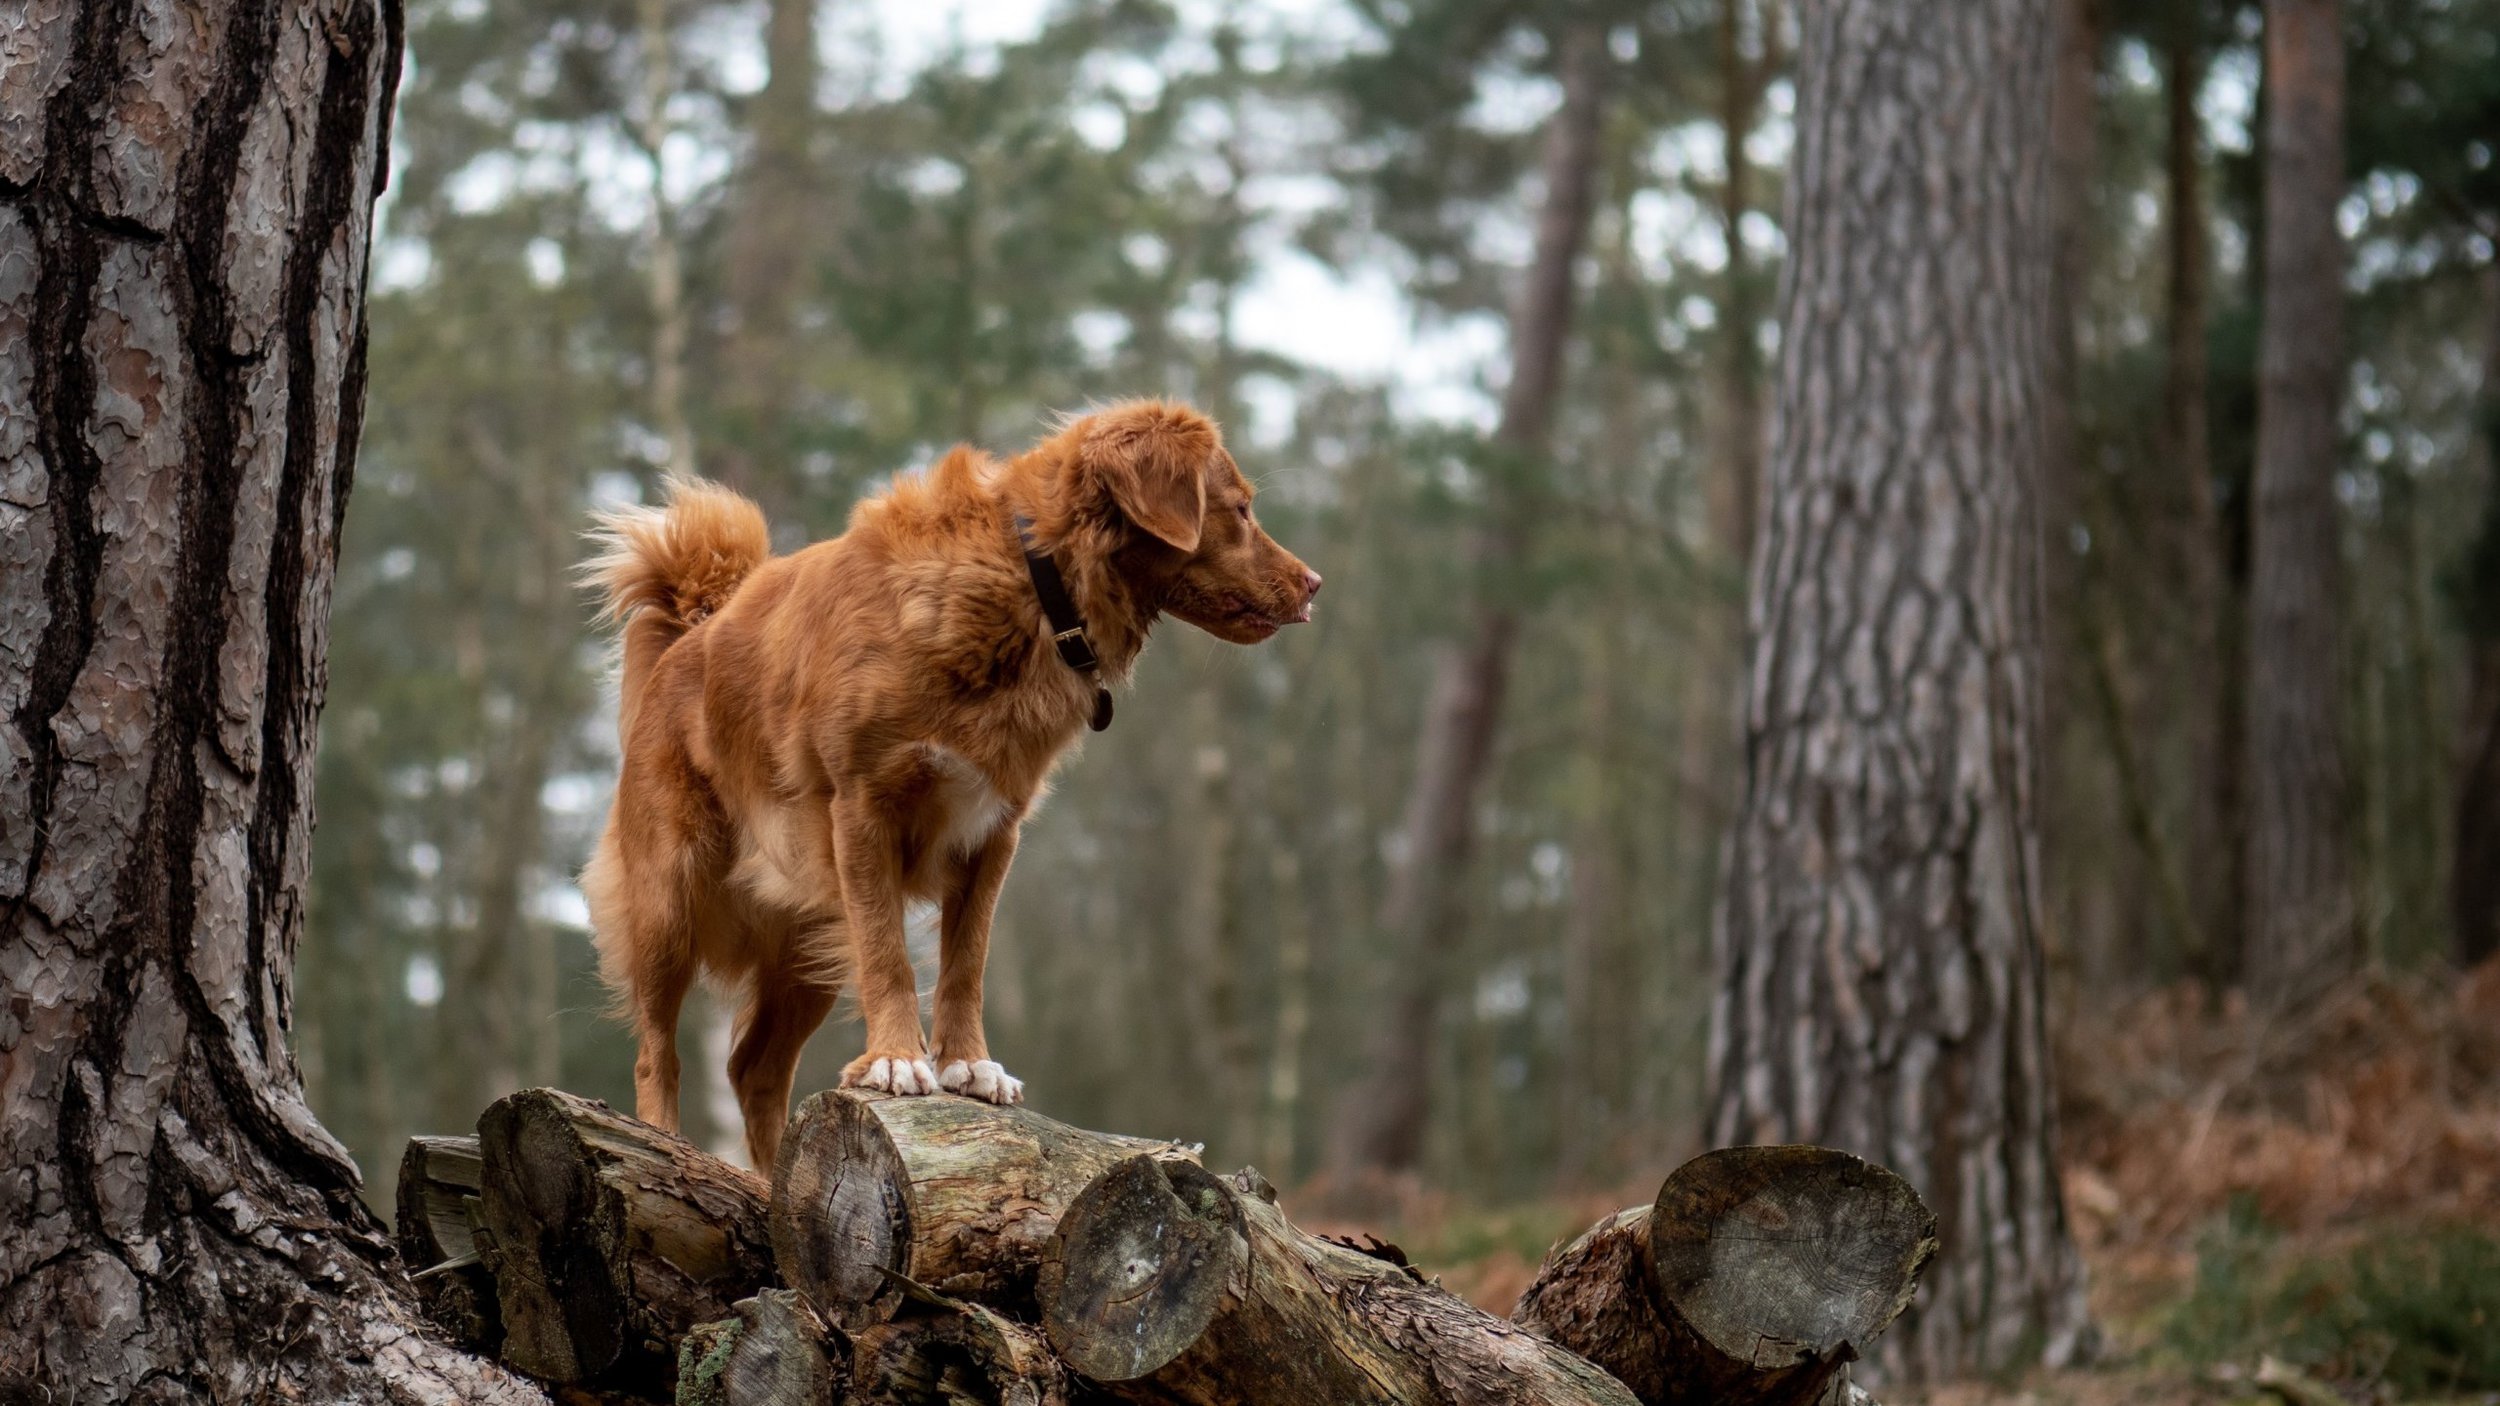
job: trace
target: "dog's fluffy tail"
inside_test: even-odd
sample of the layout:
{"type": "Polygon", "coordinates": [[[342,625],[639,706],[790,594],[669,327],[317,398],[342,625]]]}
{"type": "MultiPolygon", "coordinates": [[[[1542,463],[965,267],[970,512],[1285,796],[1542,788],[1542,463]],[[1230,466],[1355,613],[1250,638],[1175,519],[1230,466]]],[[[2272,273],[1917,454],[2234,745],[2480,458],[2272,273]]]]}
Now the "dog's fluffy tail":
{"type": "Polygon", "coordinates": [[[627,506],[597,514],[589,537],[600,550],[580,568],[586,581],[603,594],[603,618],[624,622],[623,696],[629,710],[639,698],[642,683],[661,653],[686,631],[723,607],[750,573],[771,556],[768,528],[761,511],[751,500],[706,480],[670,479],[665,507],[627,506]]]}

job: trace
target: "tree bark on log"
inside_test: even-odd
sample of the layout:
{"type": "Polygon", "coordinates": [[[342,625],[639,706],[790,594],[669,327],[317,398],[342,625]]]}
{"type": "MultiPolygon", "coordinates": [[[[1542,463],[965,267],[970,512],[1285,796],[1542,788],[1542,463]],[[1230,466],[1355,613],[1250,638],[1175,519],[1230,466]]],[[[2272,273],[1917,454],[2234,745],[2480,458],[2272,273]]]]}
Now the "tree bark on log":
{"type": "Polygon", "coordinates": [[[786,1137],[772,1187],[771,1242],[783,1281],[803,1293],[828,1321],[853,1329],[889,1319],[906,1296],[894,1275],[1018,1315],[1030,1315],[1037,1267],[1063,1210],[1097,1176],[1130,1156],[1192,1157],[1178,1145],[1079,1130],[1023,1109],[952,1096],[884,1097],[832,1089],[806,1100],[786,1137]]]}
{"type": "Polygon", "coordinates": [[[478,1221],[481,1255],[495,1281],[505,1333],[503,1360],[547,1381],[624,1387],[666,1398],[677,1379],[677,1345],[694,1325],[729,1317],[732,1304],[774,1284],[763,1179],[599,1103],[552,1089],[517,1092],[491,1106],[480,1120],[481,1180],[478,1221]]]}
{"type": "Polygon", "coordinates": [[[1069,1374],[1040,1332],[980,1306],[921,1291],[912,1293],[894,1319],[861,1330],[854,1340],[853,1406],[1067,1406],[1072,1391],[1069,1374]]]}
{"type": "Polygon", "coordinates": [[[838,1406],[848,1400],[847,1344],[793,1290],[769,1289],[735,1305],[730,1318],[693,1327],[680,1346],[676,1406],[838,1406]]]}
{"type": "Polygon", "coordinates": [[[1920,1270],[1936,1250],[1935,1217],[1901,1177],[1848,1154],[1814,1146],[1731,1148],[1694,1159],[1667,1179],[1653,1205],[1615,1212],[1551,1257],[1519,1302],[1512,1319],[1607,1369],[1648,1406],[1725,1403],[1729,1406],[1799,1406],[1828,1399],[1855,1360],[1909,1302],[1920,1270]]]}
{"type": "Polygon", "coordinates": [[[397,1186],[397,1238],[402,1259],[425,1315],[460,1345],[492,1357],[501,1348],[502,1328],[494,1283],[477,1252],[473,1221],[482,1171],[477,1137],[412,1137],[403,1156],[397,1186]]]}
{"type": "Polygon", "coordinates": [[[359,1200],[360,1171],[307,1107],[290,1043],[332,579],[365,398],[365,268],[401,57],[401,6],[364,0],[172,7],[65,1],[9,6],[0,97],[0,972],[0,1227],[0,1399],[110,1401],[526,1402],[540,1393],[428,1332],[398,1275],[388,1231],[359,1200]]]}
{"type": "Polygon", "coordinates": [[[1380,1403],[1384,1406],[1551,1406],[1552,1402],[1630,1406],[1636,1398],[1604,1371],[1543,1338],[1474,1308],[1407,1268],[1303,1233],[1286,1221],[1250,1173],[1222,1180],[1193,1164],[1140,1157],[1123,1162],[1089,1186],[1063,1214],[1037,1290],[1048,1339],[1069,1367],[1131,1400],[1204,1406],[1275,1402],[1380,1403]]]}

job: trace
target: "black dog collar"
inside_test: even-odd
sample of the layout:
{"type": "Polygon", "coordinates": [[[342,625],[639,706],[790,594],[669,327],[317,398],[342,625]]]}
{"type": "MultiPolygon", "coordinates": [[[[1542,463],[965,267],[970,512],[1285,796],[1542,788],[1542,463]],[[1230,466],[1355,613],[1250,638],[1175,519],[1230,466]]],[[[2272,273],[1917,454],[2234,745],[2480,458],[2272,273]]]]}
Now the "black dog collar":
{"type": "Polygon", "coordinates": [[[1031,540],[1031,522],[1018,513],[1013,519],[1033,586],[1052,633],[1052,641],[1064,663],[1094,683],[1096,691],[1095,708],[1089,724],[1096,733],[1107,729],[1114,713],[1111,694],[1100,678],[1100,665],[1090,643],[1082,617],[1053,558],[1035,548],[1031,540]]]}

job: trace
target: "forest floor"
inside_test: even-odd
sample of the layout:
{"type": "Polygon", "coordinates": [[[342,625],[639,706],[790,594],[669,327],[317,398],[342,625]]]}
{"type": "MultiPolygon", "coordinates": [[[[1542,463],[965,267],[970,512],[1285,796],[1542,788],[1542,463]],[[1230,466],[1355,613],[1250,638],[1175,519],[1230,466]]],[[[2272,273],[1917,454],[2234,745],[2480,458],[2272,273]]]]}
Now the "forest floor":
{"type": "MultiPolygon", "coordinates": [[[[2500,1402],[2500,960],[2459,980],[2359,979],[2298,1021],[2268,1020],[2195,988],[2172,988],[2078,1019],[2061,1095],[2068,1209],[2088,1264],[2103,1348],[2094,1367],[2008,1382],[1885,1394],[1892,1406],[2189,1406],[2291,1400],[2255,1384],[2260,1370],[2298,1374],[2292,1395],[2315,1385],[2350,1403],[2500,1402]]],[[[1494,1213],[1441,1210],[1396,1225],[1415,1262],[1476,1303],[1506,1314],[1548,1245],[1655,1188],[1617,1190],[1494,1213]]]]}

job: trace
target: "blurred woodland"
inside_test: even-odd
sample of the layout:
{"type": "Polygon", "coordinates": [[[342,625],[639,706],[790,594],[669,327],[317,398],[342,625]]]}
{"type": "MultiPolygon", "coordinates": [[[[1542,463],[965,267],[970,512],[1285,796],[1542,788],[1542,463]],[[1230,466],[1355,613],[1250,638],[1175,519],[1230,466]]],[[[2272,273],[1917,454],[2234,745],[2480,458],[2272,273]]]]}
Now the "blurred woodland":
{"type": "MultiPolygon", "coordinates": [[[[1208,1143],[1208,1161],[1351,1195],[1480,1278],[1488,1302],[1577,1214],[1480,1210],[1642,1201],[1680,1155],[1763,1126],[1714,1087],[1714,926],[1748,789],[1744,695],[1749,571],[1779,504],[1781,333],[1801,16],[1784,0],[1324,0],[923,7],[864,0],[410,0],[391,177],[373,253],[369,403],[336,589],[296,1031],[312,1107],[357,1157],[377,1205],[409,1133],[462,1127],[509,1089],[549,1083],[631,1105],[631,1041],[606,1015],[574,883],[615,769],[608,649],[572,576],[588,514],[692,471],[755,496],[786,548],[837,532],[856,498],[960,440],[1011,451],[1089,400],[1147,393],[1189,398],[1224,421],[1272,531],[1330,579],[1316,625],[1249,652],[1170,626],[1024,836],[989,977],[992,1045],[1055,1118],[1208,1143]]],[[[2051,129],[2036,181],[2049,350],[2035,510],[2039,569],[2006,590],[2038,605],[2035,767],[2037,950],[2064,1122],[2066,1210],[2116,1340],[2252,1354],[2283,1275],[2267,1235],[2341,1254],[2359,1226],[2457,1224],[2458,1283],[2500,1273],[2500,975],[2500,168],[2500,2],[2305,0],[2270,40],[2259,5],[2056,0],[2048,71],[2028,74],[2051,129]],[[2324,242],[2268,234],[2305,193],[2324,242]],[[2342,115],[2314,121],[2332,67],[2342,115]]],[[[689,1032],[689,1132],[733,1149],[718,1013],[689,1032]]],[[[2402,1389],[2500,1388],[2500,1364],[2468,1341],[2402,1389]]],[[[831,1025],[811,1049],[801,1088],[829,1086],[858,1037],[831,1025]]]]}

